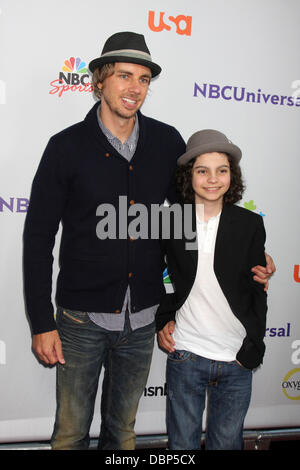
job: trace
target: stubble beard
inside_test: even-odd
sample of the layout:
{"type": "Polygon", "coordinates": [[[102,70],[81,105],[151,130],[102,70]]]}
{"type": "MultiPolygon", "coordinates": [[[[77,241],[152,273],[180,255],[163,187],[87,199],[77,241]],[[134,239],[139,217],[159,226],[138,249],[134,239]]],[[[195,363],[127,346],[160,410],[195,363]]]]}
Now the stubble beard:
{"type": "Polygon", "coordinates": [[[137,110],[129,114],[122,113],[118,108],[113,106],[110,101],[111,100],[107,99],[102,93],[101,100],[104,100],[111,113],[122,119],[127,119],[129,120],[135,117],[137,110]]]}

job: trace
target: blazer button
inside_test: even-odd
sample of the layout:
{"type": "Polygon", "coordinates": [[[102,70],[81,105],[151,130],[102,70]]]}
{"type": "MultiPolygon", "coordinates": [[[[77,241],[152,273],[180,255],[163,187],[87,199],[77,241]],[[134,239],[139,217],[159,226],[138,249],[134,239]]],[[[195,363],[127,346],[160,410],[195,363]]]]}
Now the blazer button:
{"type": "Polygon", "coordinates": [[[133,275],[133,274],[131,271],[128,275],[130,279],[133,275]]]}
{"type": "Polygon", "coordinates": [[[120,310],[116,309],[118,310],[115,310],[116,315],[117,314],[120,313],[120,310]]]}
{"type": "Polygon", "coordinates": [[[134,200],[130,200],[129,204],[130,202],[130,205],[132,205],[136,202],[134,200]]]}
{"type": "Polygon", "coordinates": [[[109,152],[105,153],[105,157],[107,157],[107,158],[111,155],[108,153],[109,152]]]}
{"type": "Polygon", "coordinates": [[[135,239],[133,237],[129,237],[129,239],[132,243],[135,239]]]}

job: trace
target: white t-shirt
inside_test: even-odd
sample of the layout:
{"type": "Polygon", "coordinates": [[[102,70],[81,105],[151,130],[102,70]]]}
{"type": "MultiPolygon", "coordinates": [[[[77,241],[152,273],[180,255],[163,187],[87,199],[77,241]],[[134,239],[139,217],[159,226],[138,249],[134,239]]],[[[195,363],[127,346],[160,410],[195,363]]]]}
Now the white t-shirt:
{"type": "Polygon", "coordinates": [[[218,282],[213,269],[214,255],[216,237],[220,216],[210,218],[207,223],[197,218],[198,262],[196,277],[190,293],[184,304],[176,313],[176,324],[173,336],[176,349],[190,351],[205,358],[224,361],[234,361],[243,341],[246,332],[243,326],[231,310],[218,282]]]}

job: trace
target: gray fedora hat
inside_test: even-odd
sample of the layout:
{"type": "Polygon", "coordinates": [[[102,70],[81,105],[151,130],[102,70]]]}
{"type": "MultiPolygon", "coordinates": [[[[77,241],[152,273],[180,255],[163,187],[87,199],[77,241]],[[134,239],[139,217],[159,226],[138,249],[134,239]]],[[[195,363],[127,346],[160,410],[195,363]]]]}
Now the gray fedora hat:
{"type": "Polygon", "coordinates": [[[118,32],[108,38],[105,43],[100,57],[93,60],[89,63],[89,68],[91,72],[95,72],[96,68],[101,68],[104,64],[118,62],[132,63],[142,65],[150,69],[153,77],[157,76],[161,71],[161,67],[153,62],[148,48],[143,35],[132,32],[118,32]]]}
{"type": "Polygon", "coordinates": [[[177,164],[180,166],[187,164],[190,160],[204,153],[215,152],[226,153],[230,155],[238,162],[239,162],[242,156],[241,150],[228,139],[226,135],[216,130],[206,129],[207,130],[202,130],[195,133],[190,137],[187,143],[186,152],[182,155],[181,155],[177,161],[177,164]]]}

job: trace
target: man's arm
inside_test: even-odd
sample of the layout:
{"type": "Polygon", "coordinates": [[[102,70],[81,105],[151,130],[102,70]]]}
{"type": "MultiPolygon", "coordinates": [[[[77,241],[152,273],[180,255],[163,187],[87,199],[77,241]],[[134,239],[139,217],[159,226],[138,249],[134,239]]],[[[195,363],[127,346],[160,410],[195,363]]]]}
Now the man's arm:
{"type": "Polygon", "coordinates": [[[24,245],[23,256],[24,292],[27,311],[31,323],[33,335],[50,332],[56,329],[56,323],[53,315],[54,311],[51,299],[52,290],[53,249],[55,242],[55,238],[63,212],[67,196],[67,177],[63,168],[63,157],[53,137],[48,143],[33,181],[28,211],[26,217],[23,237],[24,245]]]}
{"type": "Polygon", "coordinates": [[[268,290],[269,280],[271,276],[275,273],[276,269],[275,265],[271,256],[266,253],[265,252],[266,262],[266,267],[257,265],[257,266],[252,267],[251,271],[255,274],[253,278],[256,281],[262,284],[265,284],[265,289],[263,290],[267,291],[268,290]]]}
{"type": "Polygon", "coordinates": [[[33,335],[32,347],[35,353],[36,353],[40,360],[49,365],[53,365],[58,362],[61,364],[65,364],[65,360],[63,354],[61,341],[57,330],[53,330],[45,333],[33,335]]]}
{"type": "Polygon", "coordinates": [[[173,352],[175,349],[175,343],[172,337],[175,327],[175,321],[169,321],[158,333],[158,342],[160,347],[165,350],[169,352],[173,352]]]}

